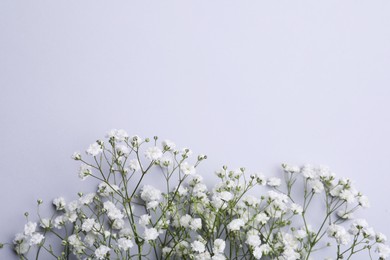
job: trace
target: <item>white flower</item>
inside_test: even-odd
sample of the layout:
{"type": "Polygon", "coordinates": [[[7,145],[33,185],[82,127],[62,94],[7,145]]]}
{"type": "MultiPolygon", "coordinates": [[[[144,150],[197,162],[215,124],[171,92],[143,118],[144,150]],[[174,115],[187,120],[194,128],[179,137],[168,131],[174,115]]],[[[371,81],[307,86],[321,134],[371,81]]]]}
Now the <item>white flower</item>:
{"type": "Polygon", "coordinates": [[[93,200],[96,195],[95,193],[90,193],[85,195],[84,195],[81,197],[79,199],[80,204],[84,205],[88,205],[93,202],[93,200]]]}
{"type": "Polygon", "coordinates": [[[45,229],[48,229],[52,227],[51,219],[47,218],[43,218],[42,220],[41,218],[41,222],[40,226],[45,229]]]}
{"type": "Polygon", "coordinates": [[[37,225],[37,223],[33,222],[29,222],[25,224],[24,229],[24,235],[29,236],[30,236],[35,232],[37,225]]]}
{"type": "Polygon", "coordinates": [[[39,233],[36,233],[32,234],[32,235],[30,239],[30,243],[28,244],[33,245],[37,245],[41,243],[45,237],[41,234],[39,233]]]}
{"type": "Polygon", "coordinates": [[[167,168],[168,167],[173,164],[171,163],[173,162],[171,158],[166,156],[165,156],[161,158],[160,161],[160,166],[163,167],[167,168]]]}
{"type": "Polygon", "coordinates": [[[53,200],[53,205],[57,206],[56,207],[56,210],[64,210],[66,205],[65,199],[63,197],[59,197],[53,200]]]}
{"type": "Polygon", "coordinates": [[[202,220],[199,218],[194,218],[190,223],[190,229],[194,230],[194,231],[202,228],[202,220]]]}
{"type": "Polygon", "coordinates": [[[211,259],[214,260],[226,260],[226,259],[225,255],[221,254],[214,254],[211,259]]]}
{"type": "Polygon", "coordinates": [[[87,150],[86,153],[92,156],[96,156],[102,152],[103,150],[101,145],[96,142],[92,144],[91,144],[87,150]]]}
{"type": "Polygon", "coordinates": [[[157,202],[159,201],[149,201],[151,202],[147,202],[146,206],[148,210],[155,210],[157,207],[159,203],[157,202]]]}
{"type": "Polygon", "coordinates": [[[385,259],[389,257],[390,255],[390,247],[386,245],[382,244],[378,244],[376,250],[377,253],[378,251],[379,256],[381,259],[385,259]]]}
{"type": "Polygon", "coordinates": [[[163,145],[164,149],[169,150],[171,150],[175,149],[176,146],[175,143],[169,140],[164,140],[162,143],[162,147],[163,145]]]}
{"type": "Polygon", "coordinates": [[[205,246],[202,242],[195,240],[197,241],[192,242],[191,245],[192,250],[199,253],[203,253],[205,250],[205,246]]]}
{"type": "Polygon", "coordinates": [[[258,184],[262,185],[266,185],[267,181],[265,175],[261,173],[255,173],[250,176],[253,180],[254,178],[258,184]]]}
{"type": "Polygon", "coordinates": [[[145,228],[143,235],[143,238],[148,241],[157,239],[157,238],[159,235],[158,231],[154,228],[145,228]]]}
{"type": "Polygon", "coordinates": [[[267,223],[270,218],[263,212],[262,212],[258,214],[257,214],[255,218],[255,219],[257,222],[262,224],[263,225],[267,223]]]}
{"type": "Polygon", "coordinates": [[[219,193],[218,194],[218,195],[220,198],[221,199],[226,202],[227,202],[233,199],[234,195],[231,193],[227,191],[223,191],[219,193]]]}
{"type": "Polygon", "coordinates": [[[192,222],[192,217],[190,215],[186,214],[186,215],[181,216],[179,222],[181,226],[185,228],[189,227],[191,220],[192,222]]]}
{"type": "Polygon", "coordinates": [[[97,258],[97,259],[101,260],[105,258],[106,258],[107,254],[111,249],[109,247],[102,245],[100,245],[99,248],[96,249],[94,253],[97,258]]]}
{"type": "Polygon", "coordinates": [[[269,186],[273,187],[277,187],[281,185],[281,180],[280,178],[272,177],[268,179],[267,184],[269,186]]]}
{"type": "Polygon", "coordinates": [[[140,164],[138,160],[139,159],[131,159],[129,162],[129,167],[131,171],[139,171],[140,169],[140,164]]]}
{"type": "Polygon", "coordinates": [[[188,190],[187,188],[180,185],[178,188],[178,190],[177,190],[180,196],[186,196],[188,194],[188,190]]]}
{"type": "Polygon", "coordinates": [[[86,232],[87,232],[91,231],[95,224],[96,223],[94,219],[90,218],[86,219],[85,219],[81,227],[82,230],[86,232]]]}
{"type": "Polygon", "coordinates": [[[290,210],[294,213],[292,214],[296,214],[298,215],[302,214],[303,210],[302,206],[299,205],[295,203],[292,203],[290,207],[290,210]]]}
{"type": "Polygon", "coordinates": [[[241,219],[235,219],[233,220],[229,223],[227,227],[229,231],[236,231],[241,230],[239,229],[245,225],[245,222],[241,219]]]}
{"type": "Polygon", "coordinates": [[[387,240],[386,234],[385,236],[383,233],[377,232],[376,235],[376,242],[381,243],[385,243],[387,240]]]}
{"type": "Polygon", "coordinates": [[[335,224],[331,224],[333,225],[330,225],[327,232],[329,237],[333,237],[335,238],[337,243],[343,245],[344,245],[348,244],[351,238],[351,237],[346,231],[344,227],[335,224]]]}
{"type": "Polygon", "coordinates": [[[103,205],[105,210],[107,211],[107,215],[111,220],[122,219],[124,216],[120,210],[115,206],[115,204],[110,201],[105,201],[103,205]]]}
{"type": "Polygon", "coordinates": [[[246,240],[245,243],[254,248],[257,247],[261,245],[261,241],[259,236],[257,235],[251,234],[253,235],[248,235],[246,240]]]}
{"type": "Polygon", "coordinates": [[[116,130],[118,129],[112,129],[107,133],[106,137],[110,138],[114,138],[115,140],[119,142],[123,141],[127,138],[129,137],[126,131],[122,129],[116,130]]]}
{"type": "Polygon", "coordinates": [[[98,192],[101,196],[106,197],[107,197],[119,191],[119,187],[117,185],[113,184],[108,185],[107,183],[103,182],[98,185],[98,192]]]}
{"type": "Polygon", "coordinates": [[[125,238],[122,238],[118,239],[118,247],[123,250],[126,251],[133,247],[133,245],[134,245],[130,239],[125,238]]]}
{"type": "Polygon", "coordinates": [[[196,173],[196,170],[194,166],[189,164],[187,163],[189,162],[183,162],[180,166],[180,168],[184,175],[192,175],[196,173]]]}
{"type": "Polygon", "coordinates": [[[73,246],[75,254],[76,253],[77,253],[81,254],[85,248],[84,244],[83,243],[80,239],[76,234],[73,234],[68,237],[68,241],[71,246],[73,246]]]}
{"type": "Polygon", "coordinates": [[[258,205],[259,205],[260,201],[259,199],[251,195],[248,195],[246,196],[241,200],[248,206],[255,207],[258,205]]]}
{"type": "Polygon", "coordinates": [[[218,238],[214,241],[214,245],[213,250],[215,254],[219,254],[224,252],[226,244],[224,240],[218,238]]]}
{"type": "Polygon", "coordinates": [[[61,229],[63,225],[64,225],[66,220],[65,216],[61,215],[59,216],[57,216],[54,220],[54,227],[58,229],[61,229]]]}
{"type": "Polygon", "coordinates": [[[257,259],[260,259],[261,258],[263,253],[262,252],[261,248],[259,247],[255,247],[257,248],[254,248],[253,252],[253,256],[257,259]]]}
{"type": "Polygon", "coordinates": [[[314,179],[318,177],[317,172],[315,168],[310,165],[304,165],[304,166],[301,171],[302,174],[305,178],[310,179],[314,179]]]}
{"type": "Polygon", "coordinates": [[[140,216],[139,223],[140,225],[145,227],[146,226],[150,224],[151,216],[147,214],[144,214],[140,216]]]}
{"type": "Polygon", "coordinates": [[[161,191],[157,189],[150,185],[144,185],[141,192],[141,198],[145,201],[147,202],[152,201],[159,201],[161,198],[161,191]]]}
{"type": "Polygon", "coordinates": [[[355,201],[355,194],[350,190],[344,189],[339,195],[340,199],[344,200],[348,203],[351,204],[349,203],[354,203],[355,201]]]}
{"type": "Polygon", "coordinates": [[[311,187],[313,192],[315,193],[319,193],[323,191],[324,190],[324,186],[322,182],[320,180],[316,179],[310,179],[308,182],[311,187]]]}
{"type": "Polygon", "coordinates": [[[370,206],[369,200],[367,196],[362,195],[358,197],[358,202],[361,207],[365,208],[369,208],[370,206]]]}
{"type": "Polygon", "coordinates": [[[159,148],[155,146],[151,147],[150,147],[146,150],[145,155],[147,159],[152,160],[157,160],[161,158],[163,154],[160,148],[159,148]]]}

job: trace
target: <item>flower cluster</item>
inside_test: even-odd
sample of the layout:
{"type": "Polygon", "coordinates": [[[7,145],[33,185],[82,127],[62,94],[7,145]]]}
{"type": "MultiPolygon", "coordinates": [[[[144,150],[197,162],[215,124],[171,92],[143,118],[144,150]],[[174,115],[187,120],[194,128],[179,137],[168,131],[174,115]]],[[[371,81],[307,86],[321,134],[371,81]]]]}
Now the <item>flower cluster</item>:
{"type": "MultiPolygon", "coordinates": [[[[108,132],[105,140],[97,140],[86,149],[86,158],[76,151],[71,158],[81,163],[78,174],[81,179],[93,178],[101,181],[95,193],[79,194],[78,200],[66,201],[62,196],[53,200],[55,212],[50,218],[39,218],[39,223],[28,220],[23,232],[16,235],[12,245],[21,259],[28,259],[29,256],[60,259],[67,259],[72,255],[79,259],[130,259],[134,258],[218,260],[231,259],[313,259],[313,254],[325,246],[334,248],[332,259],[349,259],[366,251],[369,257],[376,253],[381,260],[390,256],[390,248],[385,244],[386,236],[376,231],[362,219],[353,219],[353,214],[360,208],[369,208],[369,199],[354,188],[350,179],[337,179],[335,174],[326,167],[282,165],[284,181],[276,177],[267,177],[260,173],[248,174],[244,168],[230,170],[226,165],[214,173],[219,180],[213,188],[208,187],[199,173],[198,165],[208,156],[200,155],[191,160],[192,152],[189,148],[178,149],[171,140],[159,141],[157,136],[152,139],[129,135],[123,130],[114,130],[108,132]],[[312,203],[323,204],[323,214],[316,213],[316,220],[320,219],[320,223],[309,224],[312,203]],[[157,187],[142,183],[149,174],[164,184],[157,187]]],[[[43,203],[39,199],[38,206],[43,203]]]]}

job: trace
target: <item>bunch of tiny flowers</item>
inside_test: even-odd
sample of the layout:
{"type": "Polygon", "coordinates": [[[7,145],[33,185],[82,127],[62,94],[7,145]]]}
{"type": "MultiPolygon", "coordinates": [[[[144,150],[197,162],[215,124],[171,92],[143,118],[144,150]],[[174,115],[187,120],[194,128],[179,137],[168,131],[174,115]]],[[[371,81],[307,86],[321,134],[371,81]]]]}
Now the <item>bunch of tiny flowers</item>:
{"type": "Polygon", "coordinates": [[[284,181],[276,177],[267,177],[260,173],[247,173],[246,168],[232,169],[225,166],[214,172],[219,181],[212,188],[206,185],[197,166],[208,157],[204,155],[192,156],[192,151],[187,148],[177,149],[174,142],[167,140],[160,142],[158,137],[142,138],[136,135],[130,137],[126,131],[113,129],[107,133],[106,139],[97,140],[86,149],[86,156],[77,152],[71,157],[80,163],[78,175],[82,181],[92,177],[100,182],[93,193],[78,193],[78,199],[68,201],[61,197],[53,199],[54,214],[44,219],[39,212],[42,201],[38,200],[38,221],[31,221],[26,213],[27,222],[22,233],[17,234],[11,244],[20,259],[113,259],[194,259],[198,260],[249,259],[314,259],[313,255],[325,247],[334,249],[330,259],[351,259],[356,255],[372,258],[375,253],[379,259],[386,259],[390,254],[390,248],[385,244],[386,236],[370,227],[365,219],[352,219],[356,210],[369,207],[368,199],[354,188],[351,180],[337,177],[328,167],[306,165],[301,167],[282,164],[284,181]],[[323,206],[322,214],[315,213],[315,222],[309,223],[312,204],[323,206]],[[150,176],[163,184],[157,187],[145,182],[150,176]]]}

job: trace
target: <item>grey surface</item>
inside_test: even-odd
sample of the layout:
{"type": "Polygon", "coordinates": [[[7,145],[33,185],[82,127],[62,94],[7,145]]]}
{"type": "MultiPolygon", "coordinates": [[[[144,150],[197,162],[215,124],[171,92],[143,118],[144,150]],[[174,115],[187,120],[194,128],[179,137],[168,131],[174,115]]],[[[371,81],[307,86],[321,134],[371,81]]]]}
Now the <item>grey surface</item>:
{"type": "MultiPolygon", "coordinates": [[[[60,194],[71,200],[78,191],[95,189],[93,183],[78,181],[77,164],[69,159],[73,151],[84,149],[111,128],[124,128],[131,134],[146,136],[157,135],[177,141],[177,145],[191,147],[195,153],[207,153],[210,159],[201,167],[205,176],[225,163],[234,167],[244,166],[250,171],[259,170],[269,174],[278,173],[280,162],[301,164],[306,162],[328,164],[337,174],[353,178],[358,188],[370,197],[372,207],[364,213],[371,225],[390,236],[389,164],[390,152],[390,47],[390,1],[89,1],[25,1],[1,0],[0,5],[0,176],[0,196],[1,200],[0,241],[11,241],[14,234],[22,229],[24,222],[23,211],[34,212],[36,198],[42,198],[47,202],[60,194]]],[[[10,249],[2,249],[0,259],[13,259],[10,249]]]]}

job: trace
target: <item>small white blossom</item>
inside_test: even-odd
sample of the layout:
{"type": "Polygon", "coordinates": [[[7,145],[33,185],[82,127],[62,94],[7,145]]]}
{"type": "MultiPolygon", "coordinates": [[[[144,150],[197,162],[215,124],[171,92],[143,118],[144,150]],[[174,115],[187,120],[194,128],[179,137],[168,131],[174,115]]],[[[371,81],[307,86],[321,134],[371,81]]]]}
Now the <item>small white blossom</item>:
{"type": "Polygon", "coordinates": [[[106,258],[107,254],[111,249],[109,247],[102,245],[100,245],[99,248],[96,249],[94,253],[97,259],[101,260],[106,258]]]}
{"type": "Polygon", "coordinates": [[[163,154],[160,148],[159,148],[155,146],[151,147],[150,147],[146,150],[145,155],[147,159],[152,160],[157,160],[161,158],[163,154]]]}
{"type": "Polygon", "coordinates": [[[86,153],[92,156],[96,156],[102,152],[103,150],[101,145],[96,142],[92,144],[91,144],[87,150],[86,153]]]}

